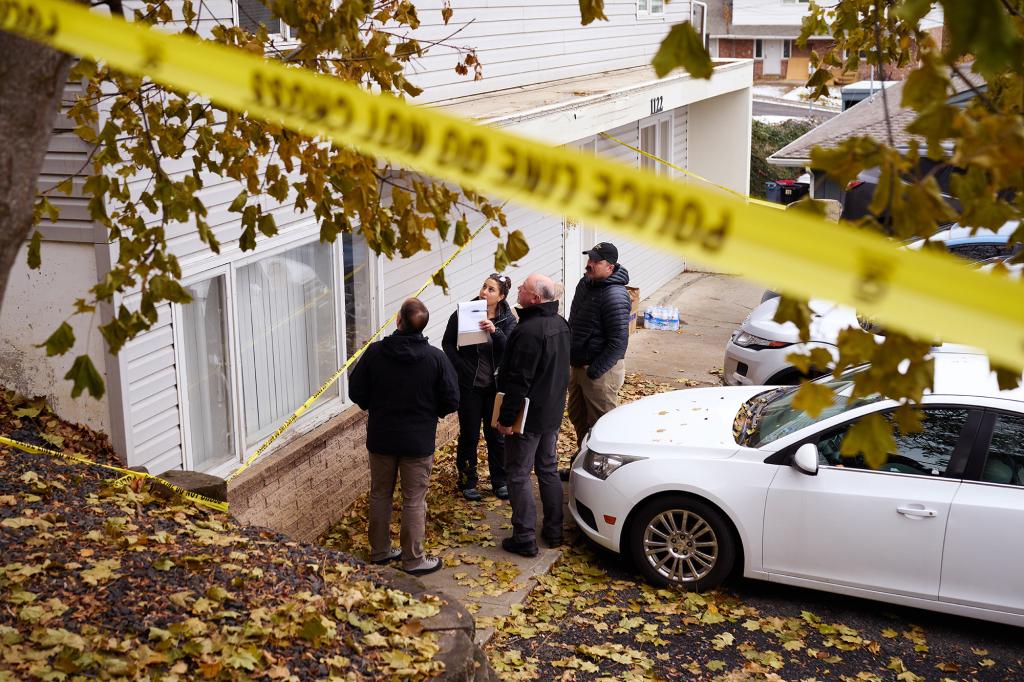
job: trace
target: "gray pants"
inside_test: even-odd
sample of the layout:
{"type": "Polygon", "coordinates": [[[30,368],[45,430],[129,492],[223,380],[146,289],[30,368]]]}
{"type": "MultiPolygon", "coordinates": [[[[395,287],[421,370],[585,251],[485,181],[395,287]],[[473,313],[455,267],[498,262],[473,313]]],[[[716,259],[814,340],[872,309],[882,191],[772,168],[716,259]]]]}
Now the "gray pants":
{"type": "Polygon", "coordinates": [[[518,543],[536,542],[536,507],[530,479],[531,469],[536,472],[543,509],[543,532],[547,537],[561,538],[563,514],[562,502],[563,494],[562,482],[558,477],[556,447],[558,431],[539,434],[528,433],[505,436],[505,465],[512,515],[513,539],[518,543]]]}
{"type": "Polygon", "coordinates": [[[402,562],[405,567],[416,566],[424,556],[423,544],[425,533],[426,505],[425,500],[434,456],[420,457],[403,457],[370,453],[369,458],[370,479],[369,508],[369,522],[370,560],[377,561],[386,558],[391,550],[390,524],[396,478],[400,476],[403,504],[402,508],[400,541],[402,550],[402,562]]]}

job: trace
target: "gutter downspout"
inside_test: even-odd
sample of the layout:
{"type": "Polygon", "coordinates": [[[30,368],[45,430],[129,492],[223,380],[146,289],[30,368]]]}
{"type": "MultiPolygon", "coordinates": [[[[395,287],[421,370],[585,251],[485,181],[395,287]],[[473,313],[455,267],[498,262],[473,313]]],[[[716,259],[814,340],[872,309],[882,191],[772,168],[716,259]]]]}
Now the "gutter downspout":
{"type": "Polygon", "coordinates": [[[708,49],[709,45],[708,41],[707,26],[708,7],[707,3],[697,0],[691,0],[690,6],[689,19],[691,25],[693,25],[694,13],[694,5],[698,5],[702,7],[703,11],[701,16],[702,20],[701,25],[701,41],[706,50],[708,49]]]}

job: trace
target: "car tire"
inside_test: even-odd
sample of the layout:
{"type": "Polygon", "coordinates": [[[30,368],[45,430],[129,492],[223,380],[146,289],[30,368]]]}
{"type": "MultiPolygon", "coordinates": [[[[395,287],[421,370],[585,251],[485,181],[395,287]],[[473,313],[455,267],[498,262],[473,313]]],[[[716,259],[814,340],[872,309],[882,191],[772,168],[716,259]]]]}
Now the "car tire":
{"type": "Polygon", "coordinates": [[[736,544],[729,526],[721,512],[706,502],[682,495],[672,495],[656,498],[642,505],[633,517],[628,538],[628,550],[633,563],[649,582],[661,586],[675,586],[694,591],[704,591],[720,585],[732,571],[736,556],[736,544]]]}

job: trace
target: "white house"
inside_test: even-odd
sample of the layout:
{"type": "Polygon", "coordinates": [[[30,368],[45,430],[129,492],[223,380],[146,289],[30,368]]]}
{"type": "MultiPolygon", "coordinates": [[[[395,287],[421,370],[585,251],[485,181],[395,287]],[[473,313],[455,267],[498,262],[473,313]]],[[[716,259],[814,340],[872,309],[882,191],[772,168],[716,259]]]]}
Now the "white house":
{"type": "MultiPolygon", "coordinates": [[[[125,463],[158,473],[177,467],[224,475],[233,470],[422,283],[455,248],[449,243],[401,261],[370,254],[358,234],[341,236],[335,244],[321,244],[315,219],[265,198],[264,208],[273,208],[280,233],[249,253],[238,250],[238,216],[225,210],[239,190],[231,180],[202,190],[222,252],[213,255],[186,224],[167,235],[194,303],[162,306],[158,324],[129,343],[115,358],[105,353],[96,327],[111,310],[74,318],[75,331],[105,374],[108,391],[103,400],[69,398],[70,385],[62,379],[71,358],[46,358],[36,347],[117,257],[104,230],[90,221],[82,199],[60,197],[61,221],[44,225],[43,270],[13,273],[0,320],[0,368],[7,384],[26,394],[46,394],[61,415],[107,432],[125,463]]],[[[605,132],[732,189],[745,193],[749,174],[751,60],[720,60],[710,81],[694,79],[680,71],[658,81],[648,63],[671,25],[690,18],[691,3],[654,0],[609,0],[605,8],[609,21],[581,27],[578,2],[553,0],[514,4],[482,0],[452,1],[455,17],[445,26],[439,0],[423,0],[416,5],[422,24],[415,36],[424,42],[445,37],[464,24],[457,41],[476,48],[485,78],[476,81],[454,73],[455,54],[439,46],[410,66],[412,80],[426,90],[417,101],[558,145],[570,145],[633,164],[655,164],[600,134],[605,132]]],[[[360,413],[348,400],[344,377],[229,491],[236,515],[304,537],[315,535],[361,491],[366,474],[360,413]],[[324,519],[311,521],[291,510],[302,505],[318,506],[324,519]]],[[[583,271],[583,250],[599,240],[614,240],[635,285],[650,293],[685,268],[679,259],[597,229],[508,204],[509,224],[525,232],[531,252],[508,272],[514,285],[535,270],[565,282],[568,297],[583,271]]],[[[455,302],[472,297],[493,267],[494,238],[486,230],[447,270],[448,294],[433,286],[421,296],[433,314],[426,333],[437,345],[455,302]]],[[[89,150],[59,117],[41,181],[44,187],[80,170],[89,150]]],[[[256,14],[256,0],[208,0],[204,6],[225,23],[256,14]]]]}

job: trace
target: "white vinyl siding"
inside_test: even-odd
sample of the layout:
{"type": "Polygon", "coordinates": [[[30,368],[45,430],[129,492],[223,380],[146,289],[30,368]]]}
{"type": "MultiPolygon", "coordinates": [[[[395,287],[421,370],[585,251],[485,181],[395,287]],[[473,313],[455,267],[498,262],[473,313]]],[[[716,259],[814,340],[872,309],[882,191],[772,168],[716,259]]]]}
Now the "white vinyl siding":
{"type": "MultiPolygon", "coordinates": [[[[411,82],[427,90],[416,101],[434,101],[527,85],[534,83],[647,65],[672,24],[689,19],[690,2],[669,2],[656,17],[638,11],[637,0],[609,0],[603,7],[609,22],[598,21],[586,26],[581,26],[579,3],[563,0],[551,0],[496,6],[483,0],[453,3],[454,15],[446,27],[441,18],[442,0],[423,0],[416,3],[421,26],[412,34],[422,42],[442,40],[449,45],[475,48],[483,67],[483,80],[473,81],[472,75],[459,77],[453,69],[458,57],[454,50],[443,45],[432,46],[428,54],[412,62],[406,70],[411,82]]],[[[663,0],[647,0],[657,5],[663,0]]]]}
{"type": "MultiPolygon", "coordinates": [[[[431,314],[430,321],[424,333],[433,345],[440,347],[445,326],[457,302],[470,300],[476,296],[485,278],[494,271],[493,256],[497,240],[486,228],[445,272],[450,291],[446,296],[439,287],[431,285],[420,296],[431,314]]],[[[562,221],[560,217],[550,216],[508,203],[505,209],[509,225],[523,232],[530,247],[530,252],[514,266],[503,272],[512,278],[512,288],[508,297],[509,304],[515,306],[517,286],[530,274],[535,272],[547,275],[557,282],[562,279],[563,271],[562,221]]],[[[440,246],[435,235],[431,240],[433,249],[404,260],[383,261],[384,280],[383,284],[384,314],[389,315],[399,307],[404,299],[416,291],[456,248],[450,242],[440,246]]],[[[484,221],[481,215],[469,215],[469,229],[474,230],[484,221]]]]}
{"type": "MultiPolygon", "coordinates": [[[[68,178],[72,177],[72,193],[68,195],[61,191],[49,191],[48,200],[61,211],[55,224],[44,218],[38,227],[44,238],[60,241],[94,242],[96,230],[88,209],[88,200],[80,194],[85,179],[92,170],[88,160],[93,146],[85,142],[73,132],[76,125],[62,110],[54,117],[53,132],[48,142],[48,148],[42,164],[38,185],[41,191],[51,190],[54,186],[68,178]]],[[[70,82],[64,87],[63,102],[70,102],[82,94],[83,88],[80,82],[70,82]]]]}
{"type": "MultiPolygon", "coordinates": [[[[673,164],[681,168],[687,168],[688,155],[687,150],[688,120],[687,109],[684,105],[673,110],[673,164]]],[[[684,178],[685,174],[677,171],[673,171],[673,176],[680,179],[684,178]]]]}
{"type": "MultiPolygon", "coordinates": [[[[630,286],[639,287],[641,297],[649,296],[683,270],[685,265],[682,259],[642,243],[624,238],[615,233],[598,229],[595,241],[609,241],[615,244],[619,252],[619,261],[630,274],[630,286]]],[[[665,114],[607,132],[613,136],[634,147],[641,148],[639,132],[641,126],[649,121],[657,123],[671,122],[673,147],[669,161],[685,168],[686,156],[686,112],[684,107],[665,114]]],[[[629,165],[640,165],[640,155],[609,139],[597,136],[597,153],[629,165]]]]}
{"type": "Polygon", "coordinates": [[[128,461],[128,466],[145,466],[151,473],[158,474],[169,469],[181,468],[182,464],[178,402],[178,389],[175,368],[175,352],[169,303],[158,306],[158,320],[154,327],[126,344],[120,352],[128,401],[126,427],[131,448],[128,461]]]}

